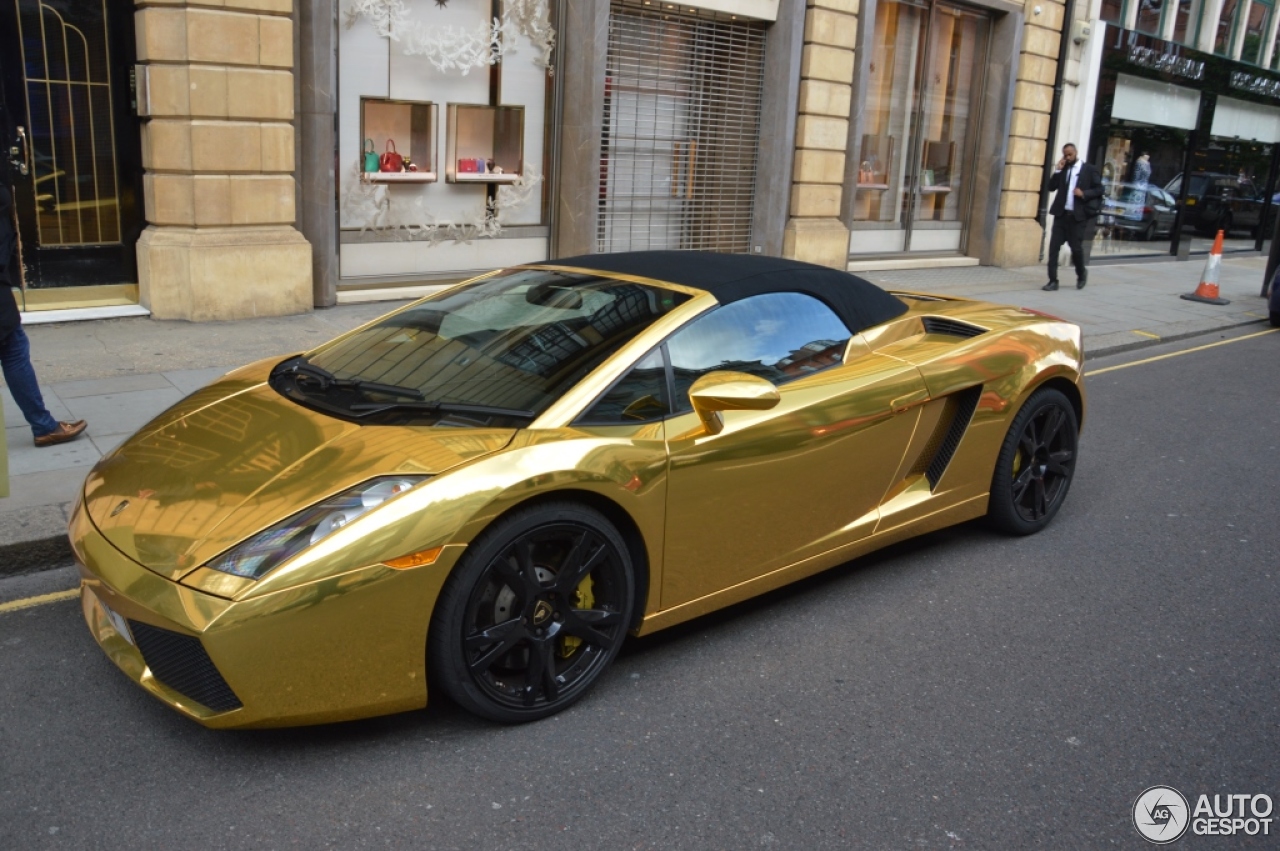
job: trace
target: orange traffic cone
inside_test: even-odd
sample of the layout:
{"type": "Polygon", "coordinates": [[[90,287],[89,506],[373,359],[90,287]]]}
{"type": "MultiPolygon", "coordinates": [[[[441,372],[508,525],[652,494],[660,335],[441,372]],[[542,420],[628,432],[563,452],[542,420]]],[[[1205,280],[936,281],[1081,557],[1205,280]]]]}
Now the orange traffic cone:
{"type": "Polygon", "coordinates": [[[1219,230],[1208,258],[1199,285],[1193,293],[1183,294],[1180,298],[1205,303],[1219,305],[1230,304],[1229,300],[1221,298],[1219,294],[1218,278],[1225,231],[1219,230]]]}

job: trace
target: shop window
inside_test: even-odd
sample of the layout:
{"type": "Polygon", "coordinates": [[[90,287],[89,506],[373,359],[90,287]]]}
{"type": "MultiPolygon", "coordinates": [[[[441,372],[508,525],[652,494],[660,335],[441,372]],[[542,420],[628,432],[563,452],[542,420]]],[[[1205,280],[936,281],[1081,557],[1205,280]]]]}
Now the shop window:
{"type": "Polygon", "coordinates": [[[1189,29],[1191,18],[1191,13],[1194,0],[1179,0],[1176,9],[1172,10],[1175,18],[1172,37],[1172,41],[1183,44],[1188,44],[1192,33],[1189,29]]]}
{"type": "Polygon", "coordinates": [[[1139,0],[1135,27],[1137,31],[1156,35],[1160,34],[1162,12],[1165,4],[1165,0],[1139,0]]]}
{"type": "Polygon", "coordinates": [[[1245,24],[1245,31],[1243,39],[1240,61],[1252,64],[1260,64],[1263,57],[1263,41],[1265,37],[1267,24],[1271,10],[1269,6],[1254,0],[1249,9],[1248,19],[1245,24]]]}
{"type": "Polygon", "coordinates": [[[1214,45],[1214,54],[1226,55],[1230,52],[1231,40],[1231,35],[1234,30],[1233,26],[1239,5],[1238,0],[1225,0],[1223,4],[1214,45]]]}
{"type": "Polygon", "coordinates": [[[520,106],[498,106],[459,104],[448,104],[448,135],[446,149],[446,180],[451,183],[513,183],[522,176],[523,168],[524,108],[520,106]]]}
{"type": "Polygon", "coordinates": [[[361,98],[361,179],[366,182],[389,183],[420,183],[433,182],[437,180],[436,143],[437,109],[434,103],[370,98],[361,98]]]}

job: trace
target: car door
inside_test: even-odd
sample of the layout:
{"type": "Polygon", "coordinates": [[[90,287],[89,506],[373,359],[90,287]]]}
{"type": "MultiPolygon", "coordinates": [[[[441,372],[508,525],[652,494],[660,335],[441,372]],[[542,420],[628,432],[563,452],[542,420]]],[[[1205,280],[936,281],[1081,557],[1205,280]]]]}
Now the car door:
{"type": "Polygon", "coordinates": [[[877,506],[898,468],[927,392],[918,370],[900,360],[871,353],[857,340],[852,347],[861,354],[845,359],[851,332],[829,308],[816,298],[798,293],[770,293],[737,301],[704,314],[669,339],[666,348],[675,387],[673,415],[666,422],[669,459],[666,537],[661,600],[662,609],[687,603],[870,535],[878,518],[877,506]],[[782,401],[770,411],[724,411],[724,429],[716,435],[706,434],[688,399],[688,389],[699,376],[722,370],[745,372],[766,378],[777,386],[782,401]]]}

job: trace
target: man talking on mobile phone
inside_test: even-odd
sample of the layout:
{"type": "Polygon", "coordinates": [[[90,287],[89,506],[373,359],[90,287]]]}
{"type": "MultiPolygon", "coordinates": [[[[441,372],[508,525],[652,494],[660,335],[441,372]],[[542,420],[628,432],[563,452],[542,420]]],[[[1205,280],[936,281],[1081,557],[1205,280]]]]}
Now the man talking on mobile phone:
{"type": "Polygon", "coordinates": [[[1053,217],[1048,263],[1048,282],[1042,289],[1048,291],[1059,290],[1058,271],[1060,250],[1064,242],[1069,247],[1077,278],[1077,289],[1083,289],[1087,282],[1086,257],[1083,244],[1092,240],[1096,227],[1096,219],[1101,209],[1103,190],[1101,176],[1096,168],[1078,158],[1076,145],[1068,143],[1063,148],[1063,156],[1057,163],[1049,182],[1049,189],[1057,193],[1049,211],[1053,217]]]}

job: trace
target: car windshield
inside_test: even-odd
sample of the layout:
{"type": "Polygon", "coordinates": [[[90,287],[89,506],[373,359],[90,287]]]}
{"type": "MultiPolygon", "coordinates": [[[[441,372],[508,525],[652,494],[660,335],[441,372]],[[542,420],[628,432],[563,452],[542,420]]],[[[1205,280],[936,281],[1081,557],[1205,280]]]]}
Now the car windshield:
{"type": "Polygon", "coordinates": [[[360,422],[431,422],[443,425],[509,426],[528,423],[619,348],[691,296],[677,291],[595,275],[520,268],[450,290],[382,320],[305,358],[283,362],[273,371],[272,386],[301,403],[360,422]]]}

